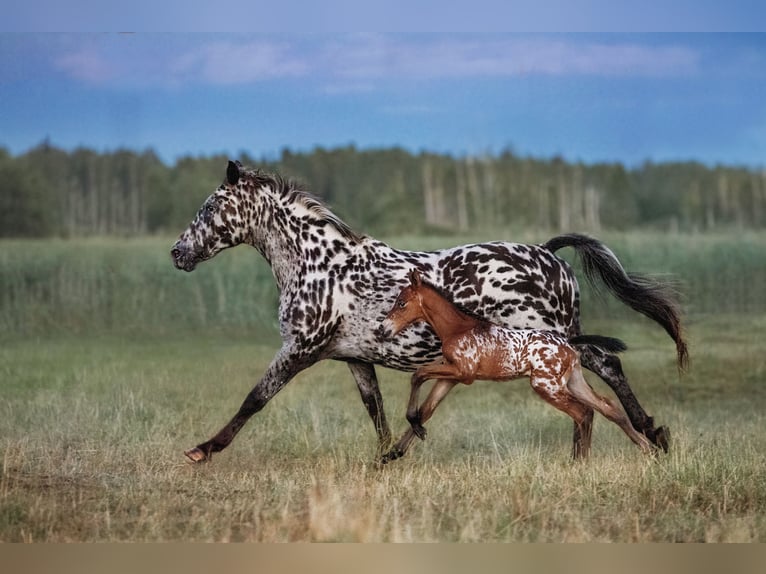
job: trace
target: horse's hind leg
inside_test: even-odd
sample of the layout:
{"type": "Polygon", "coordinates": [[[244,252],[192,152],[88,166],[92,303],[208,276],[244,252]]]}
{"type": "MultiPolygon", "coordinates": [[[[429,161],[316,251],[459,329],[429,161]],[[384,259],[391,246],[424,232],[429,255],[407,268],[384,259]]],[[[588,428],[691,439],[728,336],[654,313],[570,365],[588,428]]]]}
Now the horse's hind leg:
{"type": "Polygon", "coordinates": [[[589,345],[577,346],[580,353],[580,360],[583,367],[593,372],[606,382],[615,393],[619,399],[634,428],[641,432],[654,444],[667,453],[669,446],[669,431],[666,426],[655,427],[653,417],[649,416],[639,402],[629,384],[623,371],[620,359],[615,355],[607,353],[589,345]]]}
{"type": "Polygon", "coordinates": [[[620,427],[643,451],[648,452],[652,451],[652,445],[646,437],[635,429],[622,409],[609,399],[596,393],[585,380],[579,365],[575,365],[572,370],[567,383],[567,387],[574,397],[589,407],[596,410],[620,427]]]}

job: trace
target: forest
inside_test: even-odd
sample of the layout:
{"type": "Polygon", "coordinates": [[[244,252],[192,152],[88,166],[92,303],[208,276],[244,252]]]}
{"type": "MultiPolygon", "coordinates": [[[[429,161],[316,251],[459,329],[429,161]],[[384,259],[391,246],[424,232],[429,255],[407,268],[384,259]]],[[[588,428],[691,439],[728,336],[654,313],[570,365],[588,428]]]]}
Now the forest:
{"type": "MultiPolygon", "coordinates": [[[[457,157],[424,152],[412,153],[401,148],[360,149],[352,145],[330,149],[318,147],[305,153],[284,149],[274,158],[255,158],[242,151],[237,158],[245,165],[279,173],[297,181],[324,200],[351,225],[371,234],[470,232],[505,228],[592,232],[635,229],[696,232],[759,229],[766,223],[766,170],[739,166],[707,165],[695,162],[655,163],[648,161],[632,168],[618,163],[587,164],[556,158],[523,157],[509,149],[496,154],[457,157]]],[[[182,157],[169,166],[152,150],[99,152],[84,148],[68,152],[46,142],[16,157],[0,146],[0,237],[54,237],[173,235],[186,226],[203,200],[222,182],[228,158],[224,156],[182,157]]]]}

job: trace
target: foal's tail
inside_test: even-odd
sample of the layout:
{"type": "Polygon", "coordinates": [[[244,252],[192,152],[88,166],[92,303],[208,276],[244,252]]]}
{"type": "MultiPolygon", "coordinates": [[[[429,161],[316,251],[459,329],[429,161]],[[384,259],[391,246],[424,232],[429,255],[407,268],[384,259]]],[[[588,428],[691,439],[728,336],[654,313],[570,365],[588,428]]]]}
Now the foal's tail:
{"type": "Polygon", "coordinates": [[[588,280],[594,287],[598,287],[598,278],[614,296],[633,309],[659,323],[676,343],[678,367],[683,370],[688,366],[688,350],[682,331],[679,307],[672,289],[668,286],[641,275],[626,272],[612,251],[598,240],[579,234],[566,234],[552,238],[541,246],[553,252],[565,247],[574,248],[582,263],[584,272],[588,280]]]}
{"type": "Polygon", "coordinates": [[[622,340],[615,338],[598,335],[580,335],[569,338],[569,343],[575,346],[584,345],[593,346],[609,353],[619,353],[627,350],[627,346],[622,340]]]}

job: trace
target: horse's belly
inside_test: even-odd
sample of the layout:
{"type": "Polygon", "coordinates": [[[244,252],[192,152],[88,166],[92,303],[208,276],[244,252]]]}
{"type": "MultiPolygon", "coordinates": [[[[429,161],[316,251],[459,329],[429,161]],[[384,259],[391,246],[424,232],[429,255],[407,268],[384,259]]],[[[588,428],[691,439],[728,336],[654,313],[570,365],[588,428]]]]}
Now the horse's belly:
{"type": "Polygon", "coordinates": [[[442,359],[441,342],[430,330],[418,325],[413,325],[392,338],[381,338],[377,331],[367,330],[364,336],[360,333],[340,333],[330,348],[330,358],[351,360],[359,360],[394,369],[406,371],[412,371],[423,365],[431,364],[442,359]]]}

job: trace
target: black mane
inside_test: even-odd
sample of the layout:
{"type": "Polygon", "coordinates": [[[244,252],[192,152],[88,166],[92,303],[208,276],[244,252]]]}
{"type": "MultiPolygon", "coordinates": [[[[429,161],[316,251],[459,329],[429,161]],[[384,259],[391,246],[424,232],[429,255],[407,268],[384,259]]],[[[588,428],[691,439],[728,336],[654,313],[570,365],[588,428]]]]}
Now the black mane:
{"type": "Polygon", "coordinates": [[[322,199],[305,189],[302,184],[292,179],[287,179],[278,174],[267,173],[258,169],[245,171],[245,174],[259,187],[268,187],[276,191],[291,203],[303,206],[316,217],[316,222],[329,224],[335,229],[347,240],[355,242],[361,241],[365,236],[356,232],[335,214],[330,209],[322,199]]]}

